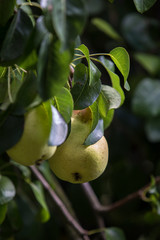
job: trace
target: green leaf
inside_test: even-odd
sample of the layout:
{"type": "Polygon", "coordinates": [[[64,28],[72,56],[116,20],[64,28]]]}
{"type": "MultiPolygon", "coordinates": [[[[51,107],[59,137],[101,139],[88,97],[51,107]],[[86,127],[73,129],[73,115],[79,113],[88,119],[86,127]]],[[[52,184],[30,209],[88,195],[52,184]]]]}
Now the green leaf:
{"type": "Polygon", "coordinates": [[[6,78],[2,77],[0,79],[0,102],[1,104],[4,100],[7,93],[8,87],[8,86],[6,78]]]}
{"type": "Polygon", "coordinates": [[[157,0],[133,0],[137,10],[138,11],[141,13],[143,13],[148,10],[155,4],[157,0]]]}
{"type": "Polygon", "coordinates": [[[137,61],[152,75],[156,75],[159,71],[160,67],[160,57],[159,57],[155,55],[143,53],[135,53],[134,56],[137,61]]]}
{"type": "Polygon", "coordinates": [[[134,93],[134,95],[132,101],[132,108],[135,113],[141,116],[146,117],[156,117],[156,116],[160,115],[160,81],[155,79],[145,78],[147,79],[143,79],[138,85],[134,93]]]}
{"type": "Polygon", "coordinates": [[[0,175],[0,205],[3,205],[7,203],[12,200],[15,196],[16,192],[15,188],[12,182],[8,177],[0,175]]]}
{"type": "Polygon", "coordinates": [[[122,40],[121,36],[117,33],[109,23],[102,19],[98,18],[94,18],[93,20],[92,18],[92,24],[94,25],[100,30],[113,39],[117,41],[122,40]]]}
{"type": "Polygon", "coordinates": [[[8,30],[5,38],[3,42],[2,48],[0,54],[0,62],[2,62],[4,64],[11,64],[15,63],[18,58],[23,54],[28,40],[33,28],[33,26],[29,16],[21,9],[19,9],[17,13],[16,13],[10,26],[8,30]]]}
{"type": "Polygon", "coordinates": [[[1,0],[0,3],[0,26],[4,26],[12,15],[13,15],[15,3],[16,3],[16,0],[1,0]]]}
{"type": "Polygon", "coordinates": [[[88,73],[88,69],[84,64],[80,63],[76,66],[74,73],[74,85],[72,89],[71,88],[71,93],[73,97],[74,101],[74,109],[83,109],[93,104],[96,100],[99,95],[101,87],[100,75],[96,68],[95,69],[93,64],[92,66],[93,68],[93,72],[94,80],[92,77],[92,81],[90,85],[89,82],[88,73]]]}
{"type": "Polygon", "coordinates": [[[2,224],[5,219],[7,211],[7,204],[6,204],[1,205],[0,203],[0,226],[2,224]]]}
{"type": "Polygon", "coordinates": [[[145,124],[145,129],[147,137],[148,137],[149,141],[154,142],[160,142],[160,115],[159,117],[147,120],[145,124]]]}
{"type": "Polygon", "coordinates": [[[26,180],[29,179],[31,179],[31,172],[29,168],[18,163],[12,160],[11,159],[12,164],[16,166],[21,172],[23,176],[26,180]]]}
{"type": "Polygon", "coordinates": [[[73,107],[73,101],[72,96],[69,90],[64,87],[58,92],[58,94],[54,96],[53,101],[54,105],[57,109],[64,119],[66,123],[69,123],[72,115],[73,107]]]}
{"type": "Polygon", "coordinates": [[[81,34],[82,30],[83,30],[86,19],[86,15],[85,4],[83,0],[76,1],[72,0],[65,1],[63,0],[54,0],[52,1],[41,1],[41,5],[45,10],[45,17],[47,24],[48,28],[53,31],[53,28],[56,33],[61,43],[61,48],[63,51],[67,49],[73,49],[74,45],[74,43],[78,35],[81,34]]]}
{"type": "Polygon", "coordinates": [[[105,230],[106,238],[108,240],[126,240],[125,236],[123,232],[120,228],[115,227],[112,227],[108,228],[105,230]]]}
{"type": "Polygon", "coordinates": [[[38,73],[37,79],[38,77],[39,90],[40,96],[45,100],[46,100],[52,97],[58,93],[65,84],[67,82],[69,74],[69,65],[71,60],[71,56],[69,51],[67,51],[61,52],[60,47],[60,42],[54,38],[54,40],[52,34],[46,34],[41,44],[41,46],[38,58],[37,75],[38,73]]]}
{"type": "Polygon", "coordinates": [[[62,144],[65,140],[67,136],[68,132],[68,127],[67,123],[66,123],[61,115],[58,111],[54,106],[51,106],[52,116],[52,123],[51,128],[50,135],[48,143],[49,146],[57,146],[62,144]]]}
{"type": "Polygon", "coordinates": [[[8,115],[7,117],[3,117],[4,112],[0,112],[0,149],[0,154],[4,152],[8,149],[12,147],[12,146],[16,144],[22,135],[24,127],[24,116],[16,116],[8,115]]]}
{"type": "Polygon", "coordinates": [[[45,222],[49,220],[50,216],[49,210],[47,205],[45,199],[43,188],[41,183],[37,181],[36,183],[30,182],[32,183],[29,183],[30,186],[33,192],[36,199],[42,208],[41,209],[39,215],[40,213],[41,221],[44,222],[45,222]]]}
{"type": "Polygon", "coordinates": [[[13,200],[9,202],[8,205],[8,209],[7,216],[10,221],[10,223],[12,227],[12,229],[14,229],[16,231],[20,230],[22,226],[23,225],[22,220],[19,209],[18,208],[16,201],[13,200]]]}
{"type": "Polygon", "coordinates": [[[37,103],[38,105],[41,101],[41,99],[39,99],[38,103],[37,102],[37,79],[35,75],[32,71],[30,71],[25,75],[23,83],[20,88],[17,94],[16,99],[13,105],[14,111],[15,114],[20,115],[24,114],[31,103],[33,107],[33,104],[34,100],[36,100],[36,105],[37,103]]]}
{"type": "Polygon", "coordinates": [[[125,99],[125,96],[120,84],[120,79],[118,75],[111,70],[111,64],[109,64],[108,60],[104,59],[106,58],[102,56],[98,59],[101,59],[99,60],[103,67],[105,68],[109,75],[112,83],[113,88],[120,94],[121,100],[121,105],[122,105],[125,99]]]}
{"type": "Polygon", "coordinates": [[[97,81],[98,78],[100,78],[101,74],[97,67],[96,67],[90,59],[89,51],[87,47],[83,44],[79,46],[78,49],[79,50],[83,53],[88,63],[88,71],[89,81],[89,85],[94,85],[95,81],[97,81]]]}
{"type": "MultiPolygon", "coordinates": [[[[111,104],[110,106],[110,102],[109,98],[111,97],[109,92],[109,96],[108,97],[108,93],[104,91],[101,91],[101,92],[97,100],[100,116],[102,117],[104,124],[104,129],[107,129],[110,125],[113,119],[114,113],[114,108],[118,107],[118,105],[115,105],[120,101],[118,101],[114,103],[113,101],[113,105],[111,104]]],[[[109,86],[105,86],[106,89],[106,87],[108,88],[109,86]]],[[[119,98],[118,94],[117,97],[119,98]]]]}
{"type": "Polygon", "coordinates": [[[119,93],[113,88],[107,85],[102,85],[102,88],[101,93],[103,97],[107,103],[108,107],[108,110],[112,109],[116,109],[120,107],[121,101],[121,97],[119,93]]]}
{"type": "Polygon", "coordinates": [[[124,48],[120,47],[118,47],[114,49],[110,52],[110,56],[113,61],[123,76],[124,78],[124,86],[126,90],[129,90],[130,89],[127,80],[129,74],[130,66],[130,61],[129,56],[127,52],[124,48]]]}

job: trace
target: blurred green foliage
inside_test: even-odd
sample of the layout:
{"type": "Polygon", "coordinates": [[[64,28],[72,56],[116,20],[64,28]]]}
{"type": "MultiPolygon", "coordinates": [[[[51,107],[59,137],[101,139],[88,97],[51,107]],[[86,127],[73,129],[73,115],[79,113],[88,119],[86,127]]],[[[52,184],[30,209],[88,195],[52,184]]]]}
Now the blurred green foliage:
{"type": "MultiPolygon", "coordinates": [[[[130,92],[125,91],[126,99],[122,107],[114,113],[113,121],[108,129],[106,130],[105,135],[108,141],[110,154],[108,167],[102,176],[91,183],[92,186],[100,200],[105,205],[110,204],[143,187],[146,183],[150,182],[150,175],[156,176],[160,174],[160,153],[159,149],[160,143],[160,37],[159,33],[160,25],[160,16],[159,18],[160,5],[160,1],[149,1],[154,4],[149,10],[141,14],[136,10],[139,9],[138,1],[115,0],[112,4],[105,0],[86,0],[86,7],[89,17],[82,35],[81,42],[85,44],[89,49],[91,53],[102,52],[109,52],[116,47],[124,47],[128,52],[131,58],[129,81],[131,88],[130,92]]],[[[46,193],[46,200],[50,213],[43,200],[44,194],[40,185],[35,182],[31,184],[31,177],[28,169],[20,166],[16,174],[20,177],[20,171],[23,176],[23,180],[19,183],[13,173],[11,167],[0,169],[1,173],[9,176],[18,190],[17,195],[10,203],[7,210],[4,202],[0,206],[0,240],[42,240],[46,239],[63,240],[68,240],[65,228],[48,195],[46,193]],[[7,216],[3,223],[5,212],[7,211],[7,216]],[[39,199],[37,203],[36,198],[39,199]],[[46,219],[50,221],[45,222],[46,219]]],[[[123,206],[108,213],[104,214],[105,223],[108,229],[106,232],[107,240],[121,240],[126,238],[126,240],[159,240],[160,236],[159,225],[160,227],[159,197],[160,187],[154,185],[152,180],[152,187],[146,195],[150,201],[142,201],[138,199],[132,201],[123,206]]],[[[96,224],[90,207],[79,185],[72,185],[61,181],[60,183],[65,191],[83,226],[88,229],[96,228],[96,224]]],[[[49,170],[45,174],[53,188],[55,188],[49,170]]],[[[111,84],[109,76],[102,75],[102,82],[111,84]]],[[[6,94],[2,89],[6,89],[3,82],[0,81],[0,93],[6,94]]],[[[8,162],[8,157],[4,154],[3,159],[0,159],[2,163],[8,162]]],[[[96,240],[100,239],[98,233],[91,237],[96,240]]],[[[59,32],[63,42],[64,40],[64,32],[59,32]]],[[[102,66],[102,72],[106,72],[102,66]]],[[[147,9],[149,5],[145,5],[147,9]]],[[[123,82],[123,78],[119,80],[123,82]]]]}

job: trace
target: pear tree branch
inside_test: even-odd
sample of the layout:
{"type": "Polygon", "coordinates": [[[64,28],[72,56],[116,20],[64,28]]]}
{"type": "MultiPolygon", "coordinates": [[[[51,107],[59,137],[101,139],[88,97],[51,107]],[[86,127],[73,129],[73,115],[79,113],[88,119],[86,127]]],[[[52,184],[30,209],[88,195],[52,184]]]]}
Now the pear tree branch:
{"type": "MultiPolygon", "coordinates": [[[[122,199],[111,204],[107,206],[103,206],[99,201],[93,190],[89,184],[90,183],[85,183],[84,185],[83,183],[83,188],[86,193],[94,211],[99,212],[97,213],[102,213],[102,214],[116,209],[123,206],[124,205],[133,200],[137,198],[141,199],[142,201],[144,198],[144,192],[150,187],[150,183],[149,183],[135,192],[132,193],[128,195],[122,199]]],[[[155,182],[156,184],[160,183],[160,176],[156,176],[158,177],[155,177],[155,182]]]]}
{"type": "Polygon", "coordinates": [[[82,228],[80,224],[77,221],[70,213],[67,209],[63,202],[62,201],[57,195],[46,180],[43,176],[35,166],[30,166],[31,169],[35,176],[37,177],[44,187],[48,192],[56,205],[60,210],[67,223],[74,228],[79,235],[83,237],[84,240],[89,240],[88,233],[88,231],[82,228]]]}

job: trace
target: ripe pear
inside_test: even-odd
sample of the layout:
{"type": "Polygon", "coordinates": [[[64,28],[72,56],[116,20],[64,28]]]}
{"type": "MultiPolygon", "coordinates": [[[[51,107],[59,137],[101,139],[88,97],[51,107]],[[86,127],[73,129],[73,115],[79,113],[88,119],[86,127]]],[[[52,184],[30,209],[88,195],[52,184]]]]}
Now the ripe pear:
{"type": "Polygon", "coordinates": [[[49,160],[50,167],[57,177],[63,180],[67,181],[71,183],[81,183],[88,182],[95,179],[101,175],[105,169],[107,165],[108,159],[108,145],[106,140],[104,136],[98,141],[94,144],[89,146],[84,145],[84,142],[90,132],[92,119],[91,112],[89,108],[82,110],[78,111],[74,111],[73,115],[71,119],[71,131],[69,136],[63,144],[58,147],[56,153],[49,160]]]}
{"type": "Polygon", "coordinates": [[[43,103],[37,107],[34,108],[27,112],[25,116],[24,129],[22,136],[18,142],[11,148],[7,150],[7,154],[11,157],[12,160],[26,166],[33,165],[33,164],[41,162],[42,160],[46,160],[50,158],[55,152],[57,147],[55,146],[48,146],[48,140],[50,133],[51,124],[48,118],[48,113],[43,103]]]}

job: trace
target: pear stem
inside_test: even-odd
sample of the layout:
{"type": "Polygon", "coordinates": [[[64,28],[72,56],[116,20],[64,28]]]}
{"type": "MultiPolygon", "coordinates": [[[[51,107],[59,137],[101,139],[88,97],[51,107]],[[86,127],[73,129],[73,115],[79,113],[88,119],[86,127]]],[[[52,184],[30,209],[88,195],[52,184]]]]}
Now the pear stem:
{"type": "Polygon", "coordinates": [[[30,166],[31,169],[34,174],[40,181],[44,187],[48,192],[52,198],[57,207],[61,210],[61,212],[63,215],[65,219],[68,223],[70,225],[74,228],[79,235],[83,237],[84,240],[89,240],[88,233],[88,231],[82,228],[80,224],[77,221],[70,213],[67,209],[63,202],[62,201],[55,192],[43,176],[35,166],[30,166]]]}

